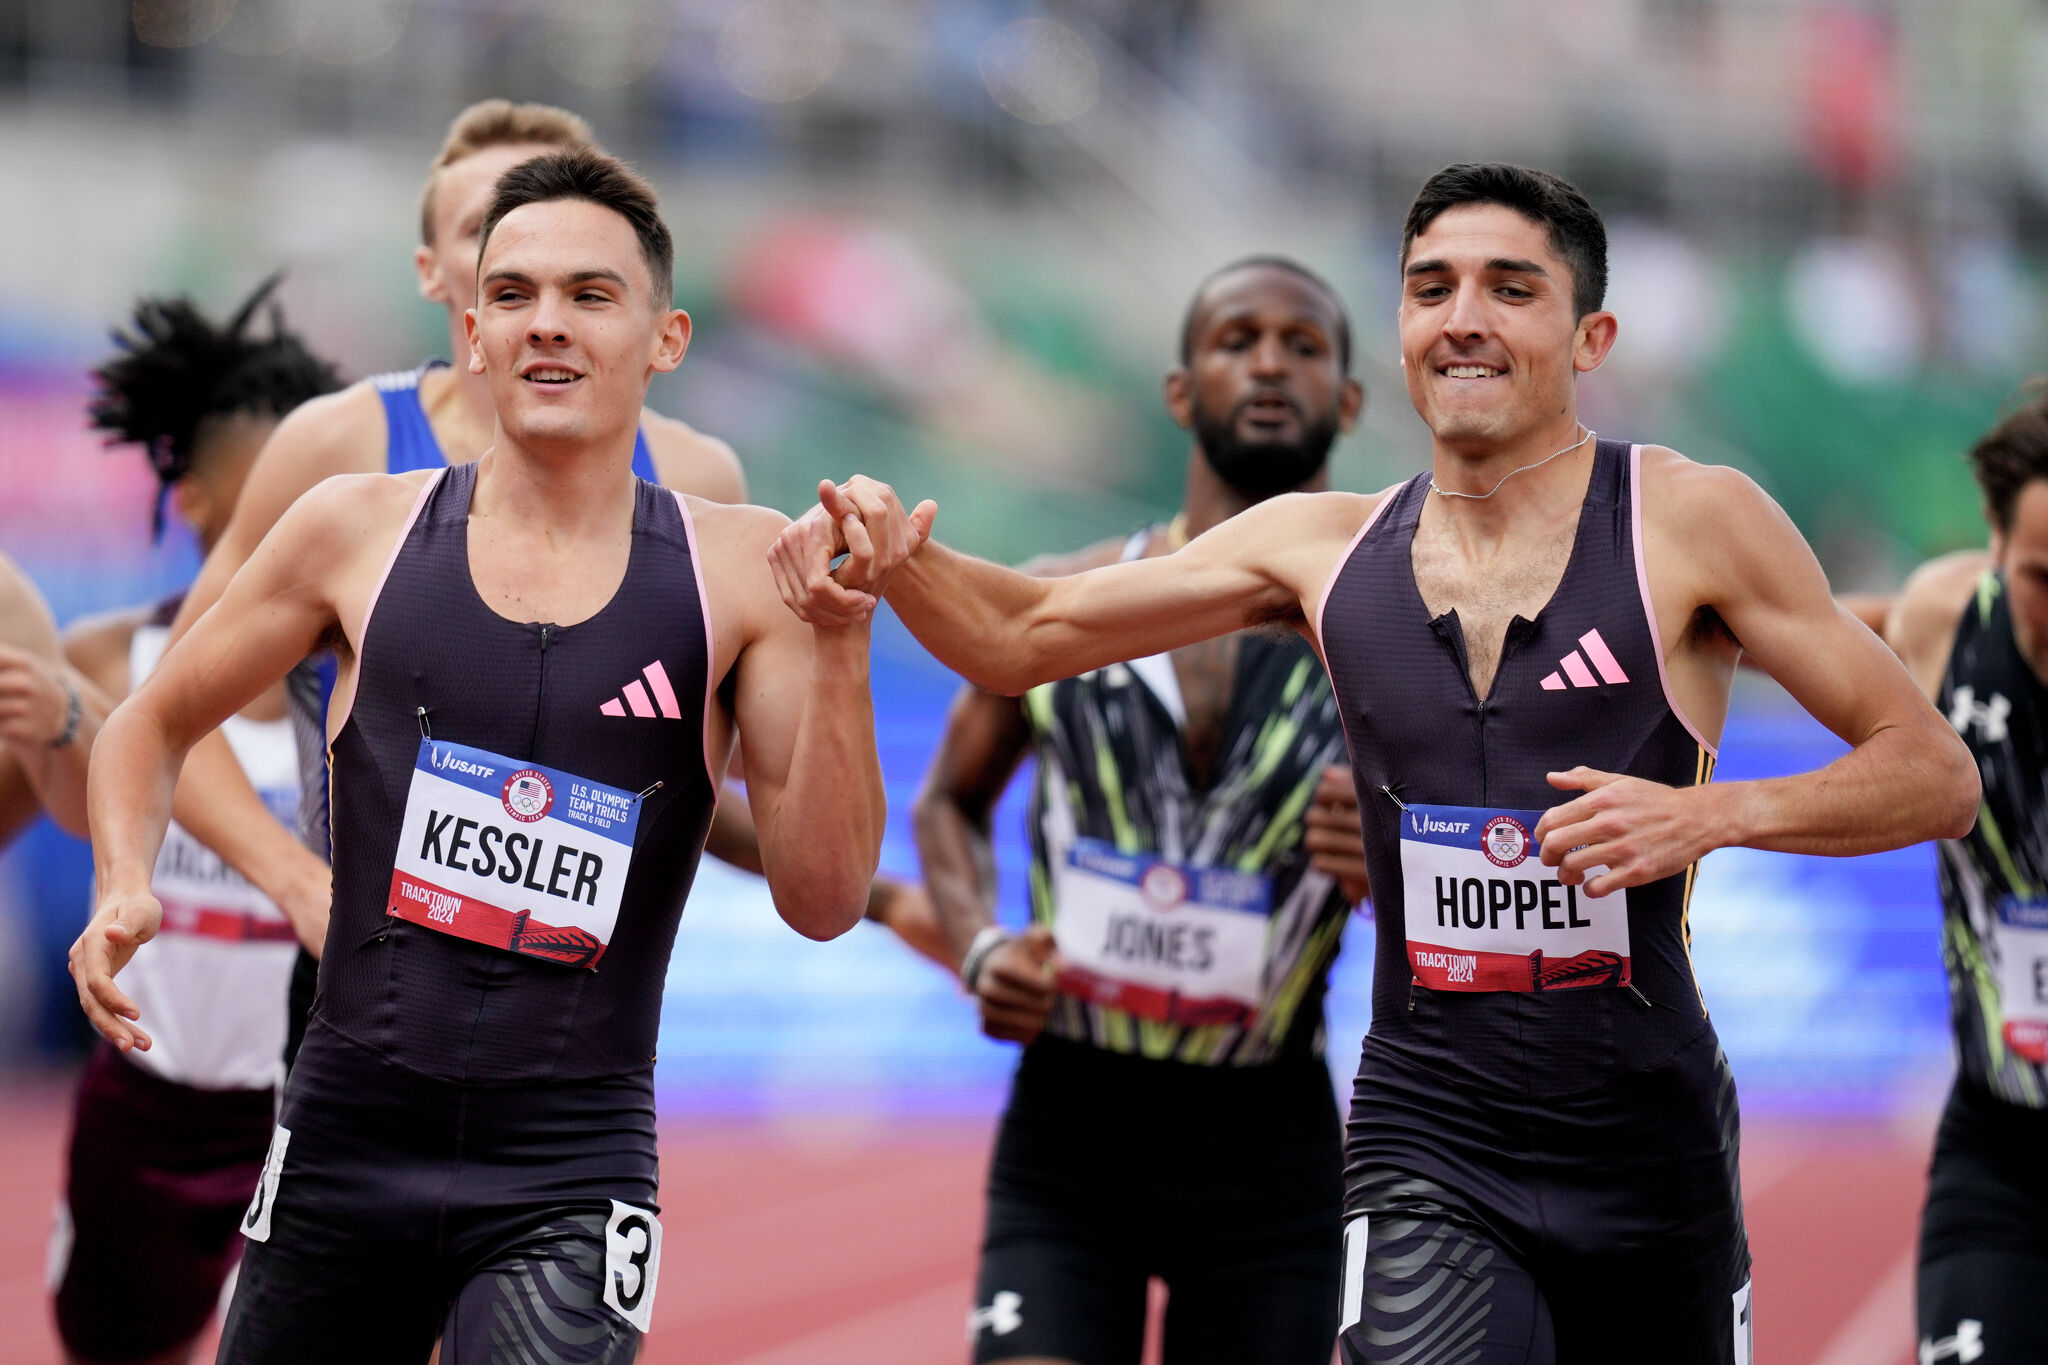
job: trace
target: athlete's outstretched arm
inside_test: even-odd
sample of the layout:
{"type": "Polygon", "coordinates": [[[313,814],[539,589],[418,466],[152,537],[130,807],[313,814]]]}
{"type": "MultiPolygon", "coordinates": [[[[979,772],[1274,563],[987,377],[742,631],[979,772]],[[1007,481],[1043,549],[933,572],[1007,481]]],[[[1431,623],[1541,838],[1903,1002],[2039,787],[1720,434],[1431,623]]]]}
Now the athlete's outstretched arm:
{"type": "Polygon", "coordinates": [[[869,688],[869,619],[813,629],[784,609],[763,561],[787,519],[767,509],[699,504],[693,509],[713,600],[705,604],[715,620],[715,634],[737,639],[737,649],[720,689],[735,722],[763,871],[779,914],[795,930],[818,941],[837,937],[863,917],[877,865],[886,811],[869,688]]]}
{"type": "Polygon", "coordinates": [[[1819,564],[1791,521],[1761,489],[1738,472],[1675,460],[1654,470],[1645,458],[1645,551],[1668,658],[1690,647],[1699,608],[1712,612],[1747,653],[1813,715],[1852,747],[1849,753],[1818,771],[1790,777],[1678,789],[1584,769],[1552,776],[1554,786],[1587,793],[1549,811],[1536,829],[1545,862],[1561,867],[1563,881],[1578,882],[1595,866],[1609,869],[1586,883],[1594,895],[1676,873],[1712,848],[1736,846],[1849,857],[1968,832],[1978,807],[1978,777],[1969,753],[1883,642],[1833,599],[1819,564]]]}
{"type": "MultiPolygon", "coordinates": [[[[886,597],[919,641],[942,662],[980,686],[1008,695],[1109,664],[1176,648],[1255,624],[1302,621],[1377,499],[1352,493],[1286,494],[1241,512],[1170,555],[1115,564],[1064,577],[1043,580],[948,549],[927,538],[887,585],[886,597]]],[[[836,529],[840,537],[825,549],[846,548],[849,523],[865,527],[872,536],[882,527],[913,524],[888,486],[858,476],[842,489],[821,486],[821,503],[778,542],[779,572],[790,607],[808,619],[844,609],[860,582],[839,569],[828,576],[818,531],[836,529]]]]}
{"type": "Polygon", "coordinates": [[[148,1047],[134,1004],[114,984],[113,975],[159,927],[162,909],[150,893],[151,872],[168,821],[180,767],[188,750],[322,644],[339,638],[340,604],[351,589],[367,600],[369,577],[360,567],[373,553],[387,553],[406,509],[397,500],[411,490],[405,482],[383,478],[336,479],[289,510],[221,597],[107,721],[93,755],[89,801],[99,902],[92,920],[71,951],[71,967],[86,1014],[117,1048],[148,1047]]]}

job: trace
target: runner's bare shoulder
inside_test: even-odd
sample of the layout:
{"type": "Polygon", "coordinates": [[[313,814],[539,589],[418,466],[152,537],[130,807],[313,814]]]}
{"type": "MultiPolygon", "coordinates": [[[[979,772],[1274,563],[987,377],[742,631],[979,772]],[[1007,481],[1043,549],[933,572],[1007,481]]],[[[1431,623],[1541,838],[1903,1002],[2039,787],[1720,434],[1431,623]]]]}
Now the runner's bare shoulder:
{"type": "Polygon", "coordinates": [[[644,410],[642,422],[656,470],[664,486],[712,502],[732,504],[745,503],[747,490],[742,464],[727,442],[698,431],[680,420],[644,410]]]}
{"type": "Polygon", "coordinates": [[[1938,557],[1920,566],[1908,578],[1886,617],[1884,637],[1929,695],[1938,690],[1962,616],[1977,595],[1979,584],[1994,565],[1986,550],[1966,550],[1938,557]]]}
{"type": "Polygon", "coordinates": [[[148,623],[155,609],[149,606],[131,606],[97,613],[74,620],[61,631],[61,643],[65,659],[70,665],[114,697],[124,696],[131,687],[128,664],[130,647],[135,631],[148,623]]]}

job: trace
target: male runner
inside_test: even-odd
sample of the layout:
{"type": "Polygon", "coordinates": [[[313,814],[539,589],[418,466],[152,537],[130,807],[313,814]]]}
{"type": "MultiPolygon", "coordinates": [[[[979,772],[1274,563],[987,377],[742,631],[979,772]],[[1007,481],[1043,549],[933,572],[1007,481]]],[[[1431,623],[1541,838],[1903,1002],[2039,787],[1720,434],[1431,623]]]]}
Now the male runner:
{"type": "Polygon", "coordinates": [[[1892,610],[1885,633],[1913,675],[1968,745],[1977,762],[1984,796],[1973,830],[1939,845],[1944,945],[1959,1066],[1936,1140],[1921,1234],[1918,1285],[1919,1360],[1993,1364],[2048,1359],[2048,1307],[2039,1291],[2048,1268],[2048,1184],[2040,1164],[2048,1145],[2048,800],[2048,534],[2048,399],[2035,393],[1978,442],[1970,456],[1992,531],[1992,551],[1952,555],[1929,563],[1912,577],[1892,610]]]}
{"type": "MultiPolygon", "coordinates": [[[[333,474],[432,470],[476,460],[490,444],[494,420],[490,387],[477,373],[430,359],[412,370],[374,377],[313,402],[285,419],[256,462],[232,519],[205,563],[171,629],[173,641],[191,627],[295,500],[333,474]]],[[[419,244],[413,255],[421,296],[443,309],[452,355],[467,354],[464,315],[474,302],[479,236],[495,183],[511,167],[552,150],[597,148],[585,120],[561,108],[493,99],[467,106],[452,122],[422,191],[419,244]]],[[[643,411],[633,447],[633,472],[648,481],[719,502],[743,502],[746,484],[731,448],[673,418],[643,411]]],[[[323,720],[334,667],[324,656],[295,671],[289,683],[303,775],[298,834],[324,857],[329,839],[323,720]]],[[[205,740],[195,749],[179,799],[181,820],[198,815],[201,835],[213,848],[217,825],[261,823],[264,810],[219,741],[205,740]]],[[[874,915],[929,952],[928,910],[918,889],[878,878],[870,905],[874,915]]],[[[708,847],[714,855],[756,873],[762,871],[745,801],[720,801],[708,847]]],[[[294,973],[291,1050],[295,1051],[314,988],[316,948],[300,958],[294,973]]]]}
{"type": "MultiPolygon", "coordinates": [[[[1362,858],[1340,719],[1319,659],[1301,638],[1268,630],[1245,632],[1034,689],[1023,702],[969,686],[960,693],[916,811],[927,889],[959,955],[989,1035],[1026,1044],[995,1149],[973,1333],[976,1360],[1137,1361],[1143,1340],[1149,1276],[1162,1275],[1173,1291],[1165,1327],[1167,1359],[1327,1363],[1336,1323],[1342,1137],[1323,1053],[1322,997],[1347,917],[1364,886],[1343,886],[1304,836],[1322,782],[1334,789],[1323,810],[1362,858]],[[1037,757],[1031,819],[1033,928],[1014,938],[995,926],[990,813],[1026,751],[1037,757]],[[1210,891],[1168,906],[1143,890],[1160,880],[1210,891]],[[1159,1146],[1154,1129],[1167,1114],[1200,1139],[1159,1146]],[[1060,972],[1046,975],[1057,940],[1060,972]]],[[[1183,510],[1169,523],[1026,568],[1052,575],[1169,552],[1230,516],[1290,488],[1327,488],[1327,453],[1365,400],[1350,372],[1349,320],[1333,289],[1295,262],[1262,256],[1224,266],[1199,287],[1182,326],[1181,363],[1164,381],[1168,411],[1193,434],[1183,510]]]]}
{"type": "MultiPolygon", "coordinates": [[[[237,1225],[258,1180],[274,1122],[274,1093],[286,1028],[286,997],[298,936],[281,910],[174,822],[156,859],[151,891],[167,909],[159,938],[128,969],[123,986],[152,1019],[153,1047],[124,1054],[104,1041],[87,1064],[76,1096],[65,1190],[52,1260],[57,1325],[70,1361],[184,1361],[212,1313],[241,1245],[237,1225]]],[[[175,513],[207,548],[218,538],[257,451],[283,414],[341,384],[331,367],[311,354],[273,308],[268,335],[253,324],[276,279],[262,285],[225,325],[215,325],[184,299],[145,301],[136,309],[132,334],[115,336],[121,353],[99,370],[94,425],[145,452],[175,513]]],[[[176,599],[76,622],[63,635],[67,659],[110,697],[124,697],[161,656],[176,599]]],[[[297,754],[279,685],[224,724],[226,738],[268,806],[288,823],[300,794],[297,754]]],[[[317,945],[326,926],[325,906],[304,935],[317,945]]]]}
{"type": "Polygon", "coordinates": [[[587,150],[547,154],[506,173],[485,216],[468,365],[489,381],[499,423],[485,459],[439,471],[331,478],[290,508],[218,600],[103,729],[90,797],[101,906],[73,953],[82,1004],[116,1048],[149,1047],[138,1009],[111,977],[163,918],[147,880],[184,750],[325,642],[340,658],[331,735],[335,895],[318,997],[258,1189],[241,1226],[249,1241],[221,1348],[226,1361],[423,1361],[441,1330],[443,1360],[629,1361],[648,1322],[659,1269],[652,1064],[666,961],[736,732],[777,910],[799,933],[826,940],[860,918],[879,848],[885,808],[868,691],[868,622],[807,630],[782,609],[761,562],[786,517],[667,492],[630,473],[647,383],[682,360],[690,321],[671,305],[672,243],[648,186],[616,160],[587,150]]]}
{"type": "MultiPolygon", "coordinates": [[[[1600,441],[1576,421],[1575,378],[1605,359],[1618,323],[1602,309],[1606,240],[1598,213],[1557,177],[1505,165],[1461,165],[1432,176],[1410,210],[1403,238],[1400,340],[1410,398],[1433,434],[1431,469],[1385,493],[1287,495],[1250,508],[1169,556],[1037,580],[927,544],[889,584],[888,598],[924,644],[979,684],[1007,692],[1267,620],[1290,620],[1321,645],[1345,721],[1380,932],[1373,1016],[1355,1088],[1348,1141],[1342,1347],[1349,1361],[1747,1361],[1749,1257],[1739,1208],[1734,1087],[1689,967],[1684,902],[1699,857],[1722,845],[1850,855],[1967,831],[1978,795],[1968,754],[1880,641],[1834,604],[1811,551],[1775,504],[1739,472],[1694,464],[1666,448],[1600,441]],[[1737,653],[1743,649],[1853,749],[1820,772],[1769,781],[1708,785],[1737,653]]],[[[820,625],[867,608],[857,570],[831,579],[826,559],[857,513],[867,536],[914,534],[887,487],[856,479],[777,540],[784,599],[820,625]]]]}

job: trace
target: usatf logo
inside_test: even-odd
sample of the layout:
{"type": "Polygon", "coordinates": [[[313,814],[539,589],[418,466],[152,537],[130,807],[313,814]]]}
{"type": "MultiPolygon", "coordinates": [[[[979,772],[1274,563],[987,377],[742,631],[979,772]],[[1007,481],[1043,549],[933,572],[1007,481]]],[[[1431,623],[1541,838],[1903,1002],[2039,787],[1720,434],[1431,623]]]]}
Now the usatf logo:
{"type": "Polygon", "coordinates": [[[460,757],[451,751],[437,746],[433,751],[431,765],[436,769],[451,770],[468,775],[484,778],[494,775],[495,768],[471,762],[460,757]]]}
{"type": "Polygon", "coordinates": [[[507,780],[501,795],[503,807],[512,819],[526,824],[545,818],[551,808],[554,796],[551,784],[545,775],[532,768],[516,772],[507,780]]]}
{"type": "Polygon", "coordinates": [[[1565,690],[1569,688],[1595,688],[1603,684],[1623,684],[1630,680],[1598,631],[1594,628],[1579,638],[1580,649],[1567,653],[1560,662],[1560,671],[1553,671],[1541,680],[1540,687],[1545,690],[1565,690]]]}
{"type": "Polygon", "coordinates": [[[1500,868],[1513,868],[1525,860],[1532,845],[1528,829],[1518,820],[1508,815],[1498,815],[1488,821],[1482,830],[1481,849],[1490,861],[1500,868]]]}
{"type": "Polygon", "coordinates": [[[1418,815],[1411,812],[1409,818],[1412,832],[1419,835],[1435,833],[1452,834],[1465,834],[1470,828],[1470,823],[1462,821],[1444,821],[1428,815],[1418,815]]]}

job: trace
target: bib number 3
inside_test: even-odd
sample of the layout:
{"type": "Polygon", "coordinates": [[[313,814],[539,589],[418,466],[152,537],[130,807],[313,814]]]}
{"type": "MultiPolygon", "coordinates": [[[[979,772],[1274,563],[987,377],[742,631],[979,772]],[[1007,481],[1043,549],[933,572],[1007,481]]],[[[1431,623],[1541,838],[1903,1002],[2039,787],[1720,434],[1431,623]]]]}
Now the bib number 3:
{"type": "Polygon", "coordinates": [[[661,1252],[661,1228],[657,1216],[647,1210],[615,1200],[606,1226],[603,1300],[605,1305],[643,1334],[650,1329],[661,1252]]]}

